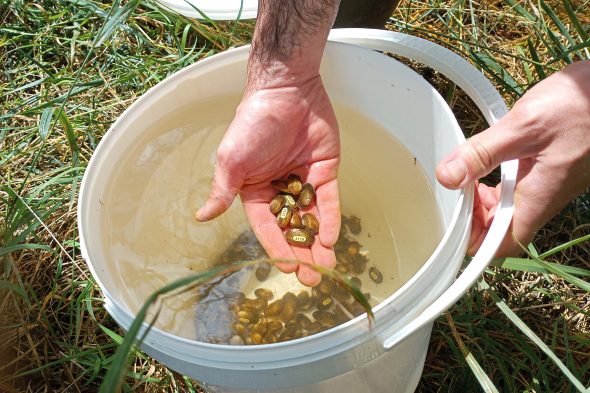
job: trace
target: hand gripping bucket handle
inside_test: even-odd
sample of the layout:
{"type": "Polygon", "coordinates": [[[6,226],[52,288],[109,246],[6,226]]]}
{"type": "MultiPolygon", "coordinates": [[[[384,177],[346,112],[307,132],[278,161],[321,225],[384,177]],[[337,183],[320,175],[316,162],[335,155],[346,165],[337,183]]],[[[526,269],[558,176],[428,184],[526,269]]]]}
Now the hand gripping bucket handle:
{"type": "MultiPolygon", "coordinates": [[[[329,40],[352,44],[376,50],[388,52],[403,56],[428,66],[442,73],[466,92],[476,104],[490,124],[496,123],[508,110],[501,96],[483,74],[465,60],[449,50],[429,41],[405,34],[382,30],[360,29],[334,29],[329,36],[329,40]]],[[[384,349],[388,350],[421,327],[431,322],[463,296],[480,276],[491,261],[505,236],[513,216],[514,205],[513,200],[518,164],[517,160],[501,163],[501,177],[502,187],[500,199],[491,227],[479,250],[464,271],[444,293],[411,321],[402,328],[392,333],[383,340],[384,349]]]]}

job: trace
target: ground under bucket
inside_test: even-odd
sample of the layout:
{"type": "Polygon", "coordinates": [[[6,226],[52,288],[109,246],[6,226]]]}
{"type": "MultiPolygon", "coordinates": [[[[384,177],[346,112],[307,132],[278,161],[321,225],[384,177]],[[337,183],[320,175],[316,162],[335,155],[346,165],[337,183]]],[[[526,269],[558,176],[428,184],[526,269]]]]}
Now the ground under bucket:
{"type": "MultiPolygon", "coordinates": [[[[397,53],[436,68],[453,80],[470,95],[491,124],[507,111],[504,103],[492,86],[480,73],[459,57],[432,43],[397,33],[359,29],[344,29],[332,33],[322,64],[321,73],[329,95],[334,102],[356,109],[391,132],[421,163],[438,202],[445,232],[435,251],[405,285],[375,308],[375,323],[371,330],[364,315],[330,330],[300,339],[275,344],[254,346],[235,346],[207,344],[179,337],[156,328],[151,329],[141,346],[144,351],[169,367],[200,381],[212,392],[350,392],[361,393],[412,392],[420,379],[434,318],[453,304],[470,287],[490,261],[504,236],[511,218],[516,162],[503,163],[503,192],[494,222],[481,249],[459,278],[455,278],[462,263],[469,236],[473,198],[472,186],[460,191],[450,191],[439,185],[434,176],[435,165],[450,151],[465,140],[447,104],[423,78],[399,62],[372,49],[397,53]]],[[[108,253],[101,240],[103,204],[118,163],[145,129],[164,115],[172,113],[179,107],[216,95],[240,94],[244,89],[248,48],[244,47],[213,56],[178,72],[151,89],[124,112],[104,137],[92,158],[82,182],[78,214],[82,254],[104,294],[106,309],[124,329],[128,329],[134,317],[128,306],[118,297],[114,273],[106,262],[108,253]]],[[[387,171],[395,171],[395,167],[383,172],[382,181],[387,181],[387,171]]]]}

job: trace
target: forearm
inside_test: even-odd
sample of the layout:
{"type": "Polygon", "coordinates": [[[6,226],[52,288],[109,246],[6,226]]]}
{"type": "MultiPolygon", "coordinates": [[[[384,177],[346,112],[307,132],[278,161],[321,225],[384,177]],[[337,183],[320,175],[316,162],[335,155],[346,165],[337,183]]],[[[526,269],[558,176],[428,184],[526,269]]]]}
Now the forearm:
{"type": "Polygon", "coordinates": [[[334,21],[339,6],[340,0],[260,0],[259,4],[258,17],[253,39],[251,52],[248,65],[248,90],[255,90],[261,87],[300,83],[318,74],[322,55],[326,44],[327,37],[334,21]]]}

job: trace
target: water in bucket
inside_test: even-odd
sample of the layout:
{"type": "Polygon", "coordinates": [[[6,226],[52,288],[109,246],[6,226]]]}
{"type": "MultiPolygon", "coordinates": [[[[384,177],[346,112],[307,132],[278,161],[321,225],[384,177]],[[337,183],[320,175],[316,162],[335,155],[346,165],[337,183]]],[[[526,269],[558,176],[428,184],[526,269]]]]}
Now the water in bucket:
{"type": "MultiPolygon", "coordinates": [[[[209,223],[197,223],[193,218],[194,213],[207,197],[214,168],[216,147],[233,117],[240,96],[225,96],[196,103],[163,118],[144,131],[119,164],[107,197],[103,202],[104,247],[108,252],[108,264],[115,274],[120,298],[136,313],[149,294],[172,280],[211,267],[236,239],[250,229],[240,202],[236,201],[226,214],[209,223]]],[[[435,248],[442,236],[442,226],[433,192],[419,162],[391,134],[363,115],[351,109],[336,104],[335,108],[341,132],[342,160],[339,177],[342,211],[345,216],[355,215],[361,219],[362,231],[354,236],[368,260],[368,266],[375,266],[383,275],[383,282],[377,285],[369,276],[368,269],[357,275],[362,281],[362,291],[369,294],[373,306],[389,296],[404,284],[422,265],[435,248]]],[[[167,299],[156,326],[181,337],[204,339],[199,335],[198,290],[167,299]]],[[[242,274],[231,283],[233,289],[253,298],[253,291],[260,286],[273,290],[275,300],[288,291],[296,293],[309,289],[300,285],[294,274],[286,275],[273,268],[269,278],[263,283],[254,278],[253,269],[242,274]]]]}

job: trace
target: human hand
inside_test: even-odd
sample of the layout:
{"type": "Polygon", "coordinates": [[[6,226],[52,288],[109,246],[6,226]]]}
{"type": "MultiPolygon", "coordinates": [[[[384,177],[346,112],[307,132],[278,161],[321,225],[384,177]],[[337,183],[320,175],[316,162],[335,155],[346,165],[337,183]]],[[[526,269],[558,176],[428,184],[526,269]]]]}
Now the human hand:
{"type": "MultiPolygon", "coordinates": [[[[488,174],[503,161],[520,159],[514,198],[515,206],[511,232],[521,245],[530,242],[538,230],[590,184],[590,60],[572,64],[536,85],[519,100],[505,117],[485,131],[474,136],[441,161],[437,168],[436,175],[440,183],[447,188],[458,189],[488,174]]],[[[481,244],[492,222],[499,199],[501,185],[491,187],[477,183],[470,244],[467,252],[473,256],[481,244]]],[[[508,235],[498,251],[497,256],[517,255],[521,247],[508,235]]]]}
{"type": "MultiPolygon", "coordinates": [[[[332,269],[336,262],[333,246],[337,239],[340,226],[340,210],[337,177],[340,155],[339,133],[335,115],[318,73],[305,81],[293,83],[279,83],[275,80],[272,86],[247,90],[237,110],[236,115],[219,146],[214,177],[209,197],[205,204],[196,214],[197,221],[208,221],[222,214],[231,204],[235,197],[239,193],[248,218],[257,237],[271,258],[297,260],[316,263],[332,269]],[[316,202],[309,210],[317,216],[320,222],[319,235],[310,249],[289,246],[269,209],[269,201],[278,193],[269,185],[272,180],[284,178],[291,173],[299,175],[303,182],[312,183],[316,192],[316,202]]],[[[319,283],[321,275],[306,264],[278,263],[278,268],[287,273],[297,271],[298,279],[305,285],[312,286],[319,283]]]]}

